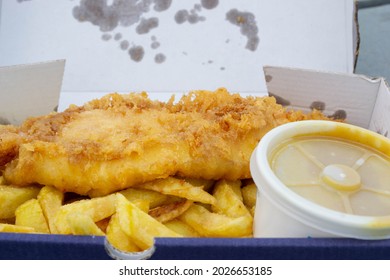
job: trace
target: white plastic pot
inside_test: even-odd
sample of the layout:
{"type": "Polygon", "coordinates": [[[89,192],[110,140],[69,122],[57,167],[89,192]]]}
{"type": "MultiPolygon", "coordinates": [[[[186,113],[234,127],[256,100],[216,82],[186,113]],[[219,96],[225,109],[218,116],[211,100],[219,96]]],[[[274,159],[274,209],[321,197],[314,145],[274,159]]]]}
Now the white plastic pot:
{"type": "Polygon", "coordinates": [[[254,223],[254,237],[349,237],[361,239],[384,239],[390,237],[390,140],[374,132],[355,126],[339,122],[310,120],[285,124],[273,129],[262,138],[252,155],[250,165],[252,176],[258,188],[258,193],[254,223]],[[311,162],[315,167],[311,167],[311,162]]]}

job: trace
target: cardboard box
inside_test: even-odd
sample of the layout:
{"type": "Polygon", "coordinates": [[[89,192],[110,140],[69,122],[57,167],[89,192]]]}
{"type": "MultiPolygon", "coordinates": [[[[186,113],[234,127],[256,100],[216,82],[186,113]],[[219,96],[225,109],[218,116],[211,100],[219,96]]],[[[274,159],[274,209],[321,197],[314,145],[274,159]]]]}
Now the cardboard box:
{"type": "MultiPolygon", "coordinates": [[[[218,239],[212,238],[184,239],[157,238],[151,259],[387,259],[390,253],[390,240],[369,241],[339,238],[289,238],[285,239],[259,238],[218,239]]],[[[389,116],[390,96],[389,89],[382,78],[372,80],[367,77],[362,76],[273,67],[265,67],[264,71],[269,80],[268,87],[273,94],[291,102],[290,106],[308,109],[312,101],[320,101],[326,103],[325,113],[332,114],[340,108],[345,111],[349,121],[364,126],[388,136],[389,126],[387,120],[389,116]],[[346,107],[342,104],[350,104],[355,102],[363,107],[364,111],[358,110],[353,105],[346,107]],[[324,91],[336,93],[338,100],[349,101],[338,103],[333,95],[324,95],[324,91]],[[310,91],[310,98],[303,98],[306,91],[310,91]],[[368,98],[363,104],[358,98],[368,98]],[[357,98],[350,100],[352,96],[357,98]]],[[[103,237],[85,236],[73,236],[51,235],[11,234],[1,233],[0,238],[0,259],[106,259],[110,258],[105,249],[105,241],[103,237]]]]}
{"type": "MultiPolygon", "coordinates": [[[[116,19],[117,26],[110,26],[110,22],[91,19],[78,1],[3,1],[1,6],[0,47],[1,100],[9,100],[10,91],[3,92],[3,83],[22,68],[25,78],[18,77],[7,86],[13,90],[28,80],[37,81],[36,74],[46,83],[52,83],[50,99],[58,98],[60,112],[71,103],[80,104],[92,98],[111,92],[149,91],[152,98],[167,99],[171,93],[181,94],[194,89],[213,89],[223,86],[233,92],[240,92],[244,95],[263,95],[268,93],[295,109],[323,108],[326,114],[347,114],[348,121],[388,135],[389,125],[386,121],[389,115],[390,97],[388,88],[383,80],[353,75],[358,43],[355,2],[350,0],[293,1],[244,1],[237,7],[237,1],[224,1],[217,7],[201,6],[199,1],[177,1],[168,8],[148,5],[148,12],[139,12],[138,21],[134,24],[116,19]],[[255,16],[257,33],[253,30],[246,35],[240,34],[239,22],[250,19],[248,12],[255,16]],[[135,46],[142,46],[144,54],[141,60],[128,52],[135,46]],[[141,18],[148,19],[158,17],[158,28],[153,28],[153,20],[141,26],[141,18]],[[228,12],[232,12],[237,22],[228,22],[228,12]],[[61,84],[64,61],[57,59],[66,59],[66,70],[61,84]],[[141,33],[149,28],[154,32],[141,33]],[[29,64],[24,66],[7,67],[21,64],[29,64]],[[257,35],[261,41],[255,45],[257,35]],[[53,74],[56,78],[49,78],[47,74],[53,74]]],[[[390,253],[390,241],[367,241],[347,239],[267,239],[253,238],[243,239],[185,238],[181,239],[157,238],[151,259],[387,259],[390,253]]],[[[103,237],[0,233],[0,259],[109,259],[103,237]]],[[[11,123],[18,123],[23,116],[9,116],[13,112],[32,113],[30,104],[17,97],[13,105],[1,101],[1,115],[11,123]]],[[[53,107],[44,94],[33,98],[46,105],[37,113],[49,113],[53,107]]],[[[33,84],[25,89],[15,91],[28,92],[39,85],[33,84]]]]}

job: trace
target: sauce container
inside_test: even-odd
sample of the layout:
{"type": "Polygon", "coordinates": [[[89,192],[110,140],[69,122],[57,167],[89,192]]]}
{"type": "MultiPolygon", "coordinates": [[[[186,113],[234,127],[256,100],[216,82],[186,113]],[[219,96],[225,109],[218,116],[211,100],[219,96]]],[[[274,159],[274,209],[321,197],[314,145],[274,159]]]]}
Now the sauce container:
{"type": "Polygon", "coordinates": [[[254,237],[349,237],[361,239],[384,239],[390,237],[390,140],[372,131],[344,123],[319,120],[310,120],[284,124],[268,132],[261,140],[252,155],[250,165],[252,176],[258,188],[257,200],[254,223],[254,237]]]}

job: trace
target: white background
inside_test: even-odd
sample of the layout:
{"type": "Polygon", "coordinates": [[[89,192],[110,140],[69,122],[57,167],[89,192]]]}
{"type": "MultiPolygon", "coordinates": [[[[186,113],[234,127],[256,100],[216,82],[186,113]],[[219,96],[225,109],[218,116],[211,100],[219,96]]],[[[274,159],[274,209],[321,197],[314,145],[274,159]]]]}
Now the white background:
{"type": "Polygon", "coordinates": [[[60,277],[65,278],[88,279],[144,279],[148,280],[153,279],[167,279],[171,280],[180,279],[232,279],[236,280],[245,279],[276,279],[280,280],[291,279],[309,280],[318,279],[352,279],[356,280],[377,279],[383,279],[387,273],[388,267],[390,261],[385,260],[357,261],[332,260],[328,261],[324,260],[315,261],[305,260],[300,261],[290,260],[219,260],[198,261],[196,260],[175,260],[174,262],[166,260],[152,261],[148,260],[138,261],[133,260],[128,261],[30,261],[2,261],[2,274],[17,279],[25,279],[38,278],[41,280],[50,280],[60,277]],[[130,269],[139,267],[145,269],[149,268],[154,269],[158,268],[171,269],[175,266],[181,270],[186,269],[202,268],[205,271],[210,271],[202,276],[147,276],[119,275],[119,269],[126,267],[130,269]],[[272,275],[237,276],[239,275],[221,276],[211,275],[214,267],[219,267],[225,268],[252,267],[270,267],[272,271],[272,275]]]}

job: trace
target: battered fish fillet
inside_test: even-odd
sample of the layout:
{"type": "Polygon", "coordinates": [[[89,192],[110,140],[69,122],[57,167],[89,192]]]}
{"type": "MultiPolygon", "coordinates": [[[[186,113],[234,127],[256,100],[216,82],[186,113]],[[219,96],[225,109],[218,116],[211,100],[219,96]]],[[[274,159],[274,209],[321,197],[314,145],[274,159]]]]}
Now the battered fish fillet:
{"type": "Polygon", "coordinates": [[[238,94],[231,94],[222,88],[215,91],[194,91],[184,96],[177,102],[172,98],[166,103],[150,100],[146,93],[122,95],[118,94],[110,94],[98,100],[94,100],[80,107],[72,106],[63,112],[27,119],[20,127],[0,126],[0,162],[5,180],[12,184],[22,186],[34,183],[54,186],[64,192],[72,192],[93,197],[104,195],[142,183],[170,176],[193,178],[232,180],[250,178],[249,161],[251,154],[261,137],[272,128],[287,122],[309,119],[326,119],[321,113],[315,111],[306,115],[300,112],[288,111],[276,102],[273,97],[243,97],[238,94]]]}

